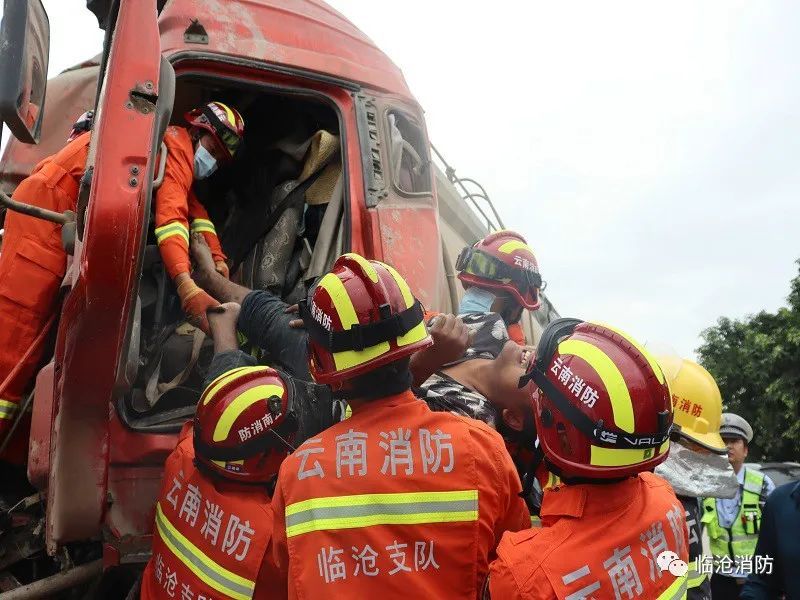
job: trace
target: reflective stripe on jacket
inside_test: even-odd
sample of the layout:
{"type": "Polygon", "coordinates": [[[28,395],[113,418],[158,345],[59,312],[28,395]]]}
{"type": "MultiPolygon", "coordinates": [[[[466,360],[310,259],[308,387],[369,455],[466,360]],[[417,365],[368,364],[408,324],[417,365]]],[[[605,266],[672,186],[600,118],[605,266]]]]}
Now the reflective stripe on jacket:
{"type": "Polygon", "coordinates": [[[166,129],[164,140],[168,153],[165,169],[164,179],[155,196],[155,234],[166,270],[173,279],[179,274],[190,271],[189,248],[190,233],[202,233],[211,250],[215,262],[225,260],[213,223],[209,219],[207,211],[199,201],[192,189],[194,178],[194,148],[188,130],[182,127],[171,126],[166,129]]]}
{"type": "Polygon", "coordinates": [[[155,509],[152,556],[145,569],[142,579],[141,598],[145,600],[172,597],[232,598],[238,600],[253,598],[257,579],[268,574],[275,577],[271,565],[272,513],[269,496],[264,488],[255,486],[251,489],[213,481],[195,468],[191,426],[187,425],[181,435],[178,446],[167,459],[162,487],[155,509]]]}
{"type": "Polygon", "coordinates": [[[731,561],[737,557],[750,556],[754,554],[761,523],[761,496],[764,483],[764,474],[758,470],[745,468],[744,480],[741,492],[741,500],[739,510],[730,527],[726,528],[720,525],[715,498],[706,498],[703,502],[704,512],[701,520],[705,525],[709,534],[711,551],[715,557],[730,557],[731,561]]]}
{"type": "Polygon", "coordinates": [[[283,463],[273,501],[274,514],[275,559],[282,578],[277,591],[257,588],[256,596],[268,598],[285,593],[290,598],[475,598],[486,573],[496,545],[504,531],[528,528],[530,521],[524,502],[517,496],[521,489],[516,472],[499,435],[482,422],[442,412],[432,412],[426,404],[408,392],[356,406],[351,417],[305,442],[283,463]]]}
{"type": "Polygon", "coordinates": [[[543,527],[505,535],[497,550],[498,559],[492,563],[487,588],[494,600],[542,600],[556,598],[575,600],[586,598],[601,600],[620,598],[680,599],[686,597],[687,579],[685,571],[676,575],[660,569],[656,559],[665,551],[673,551],[684,564],[689,560],[684,510],[666,481],[648,472],[618,483],[601,485],[583,484],[557,486],[545,492],[541,512],[543,527]]]}

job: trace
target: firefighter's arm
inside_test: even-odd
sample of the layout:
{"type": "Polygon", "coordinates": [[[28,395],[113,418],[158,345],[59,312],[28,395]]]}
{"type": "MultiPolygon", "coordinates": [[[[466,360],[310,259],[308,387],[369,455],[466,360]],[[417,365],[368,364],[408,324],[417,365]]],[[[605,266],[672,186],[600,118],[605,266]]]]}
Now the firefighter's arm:
{"type": "Polygon", "coordinates": [[[229,278],[229,270],[225,261],[227,257],[222,250],[220,242],[217,235],[215,227],[208,214],[205,208],[199,201],[193,192],[189,189],[188,202],[188,208],[191,233],[201,233],[211,251],[217,272],[229,278]]]}
{"type": "Polygon", "coordinates": [[[183,273],[188,275],[190,271],[189,245],[188,198],[193,175],[186,165],[180,164],[179,159],[170,153],[166,163],[164,179],[156,193],[155,202],[155,233],[160,252],[167,271],[173,280],[183,273]]]}
{"type": "Polygon", "coordinates": [[[282,492],[281,480],[286,467],[285,460],[279,472],[278,481],[272,499],[273,521],[272,556],[275,572],[273,587],[278,594],[271,596],[262,596],[254,593],[254,598],[265,597],[286,598],[288,594],[288,575],[289,565],[288,544],[286,536],[285,503],[282,492]]]}
{"type": "Polygon", "coordinates": [[[461,358],[471,343],[473,333],[463,322],[460,318],[451,314],[439,314],[428,318],[429,312],[425,318],[429,332],[434,342],[433,346],[412,355],[410,362],[410,369],[413,376],[415,385],[420,386],[443,365],[461,358]]]}

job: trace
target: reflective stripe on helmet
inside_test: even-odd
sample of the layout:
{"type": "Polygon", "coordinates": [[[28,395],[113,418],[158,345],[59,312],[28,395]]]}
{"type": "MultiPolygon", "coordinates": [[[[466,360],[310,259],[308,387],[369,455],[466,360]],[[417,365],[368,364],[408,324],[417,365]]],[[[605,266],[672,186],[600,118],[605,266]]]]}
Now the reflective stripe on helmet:
{"type": "Polygon", "coordinates": [[[18,404],[5,400],[0,400],[0,419],[11,419],[18,408],[18,404]]]}
{"type": "Polygon", "coordinates": [[[216,235],[216,231],[213,222],[209,220],[205,219],[194,219],[191,224],[191,233],[212,233],[216,235]]]}
{"type": "Polygon", "coordinates": [[[574,355],[586,361],[597,373],[604,385],[610,399],[615,426],[628,433],[634,433],[635,427],[632,403],[627,385],[619,369],[610,357],[597,347],[585,341],[572,339],[568,339],[558,344],[558,350],[561,355],[574,355]]]}
{"type": "Polygon", "coordinates": [[[612,467],[633,465],[648,460],[654,456],[665,452],[669,446],[669,439],[654,452],[654,448],[634,449],[630,449],[608,448],[591,445],[590,464],[594,466],[603,466],[612,467]]]}
{"type": "Polygon", "coordinates": [[[238,395],[224,410],[215,426],[212,438],[215,442],[226,440],[234,423],[242,413],[254,404],[260,401],[264,401],[268,398],[275,396],[282,397],[285,390],[280,386],[272,384],[255,386],[238,395]]]}
{"type": "Polygon", "coordinates": [[[354,253],[345,253],[343,256],[359,264],[366,276],[374,283],[378,283],[379,280],[377,272],[372,264],[366,258],[354,253]]]}
{"type": "Polygon", "coordinates": [[[687,595],[687,575],[685,574],[682,576],[676,577],[675,581],[663,592],[657,597],[657,600],[676,600],[685,599],[687,595]]]}
{"type": "Polygon", "coordinates": [[[291,504],[286,507],[286,536],[290,537],[310,532],[367,527],[375,525],[439,523],[477,521],[478,515],[478,490],[464,490],[458,491],[369,494],[334,497],[315,498],[291,504]]]}
{"type": "Polygon", "coordinates": [[[251,366],[247,367],[239,367],[223,374],[216,378],[206,389],[201,399],[202,404],[205,405],[209,403],[218,391],[228,383],[242,376],[261,371],[268,370],[270,367],[262,366],[251,366]]]}
{"type": "Polygon", "coordinates": [[[195,575],[208,585],[222,594],[238,600],[246,600],[252,598],[255,586],[255,582],[235,574],[214,561],[178,531],[169,521],[164,514],[159,503],[156,505],[156,526],[161,539],[173,554],[177,558],[195,575]]]}
{"type": "Polygon", "coordinates": [[[617,328],[604,323],[592,322],[591,324],[600,326],[610,330],[624,338],[629,343],[639,352],[644,356],[656,376],[659,383],[664,384],[665,382],[665,377],[660,365],[650,352],[649,352],[638,342],[627,333],[617,328]]]}
{"type": "Polygon", "coordinates": [[[228,123],[235,129],[237,123],[236,116],[233,110],[229,107],[223,103],[216,101],[215,100],[212,104],[224,110],[228,123]]]}
{"type": "MultiPolygon", "coordinates": [[[[351,300],[341,280],[332,273],[328,273],[320,281],[318,285],[327,292],[338,315],[343,330],[348,330],[354,325],[359,324],[358,318],[351,300]]],[[[383,342],[359,351],[349,350],[333,353],[335,368],[340,371],[354,367],[374,359],[390,350],[390,342],[383,342]]]]}
{"type": "MultiPolygon", "coordinates": [[[[419,342],[429,336],[423,320],[415,327],[403,335],[397,338],[397,346],[401,347],[419,342]]],[[[394,268],[387,264],[380,263],[386,268],[395,281],[403,296],[406,308],[410,308],[414,304],[415,300],[410,288],[405,280],[394,268]]]]}
{"type": "Polygon", "coordinates": [[[521,241],[517,240],[514,240],[503,243],[500,247],[499,245],[498,251],[506,254],[510,254],[516,250],[525,250],[533,254],[534,254],[533,250],[525,243],[521,241]]]}
{"type": "Polygon", "coordinates": [[[157,228],[155,230],[157,242],[160,245],[167,239],[174,236],[181,236],[186,242],[188,246],[189,243],[189,229],[181,223],[177,222],[173,222],[157,228]]]}

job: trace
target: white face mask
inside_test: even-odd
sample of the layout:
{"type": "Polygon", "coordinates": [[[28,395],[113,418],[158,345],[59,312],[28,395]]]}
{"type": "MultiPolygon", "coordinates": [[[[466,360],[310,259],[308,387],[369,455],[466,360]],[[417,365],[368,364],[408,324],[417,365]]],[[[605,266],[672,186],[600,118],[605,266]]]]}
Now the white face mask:
{"type": "Polygon", "coordinates": [[[217,170],[217,161],[202,144],[198,142],[194,157],[194,174],[196,179],[201,180],[207,178],[217,170]]]}
{"type": "Polygon", "coordinates": [[[490,312],[496,296],[490,292],[486,290],[472,286],[466,290],[459,305],[458,314],[486,313],[490,312]]]}

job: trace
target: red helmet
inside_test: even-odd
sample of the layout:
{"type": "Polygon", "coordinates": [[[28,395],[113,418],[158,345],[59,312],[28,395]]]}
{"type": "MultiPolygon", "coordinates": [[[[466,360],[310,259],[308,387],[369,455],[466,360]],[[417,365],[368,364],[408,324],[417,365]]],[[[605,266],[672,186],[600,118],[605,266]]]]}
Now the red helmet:
{"type": "Polygon", "coordinates": [[[325,275],[316,286],[309,301],[301,301],[300,312],[309,335],[309,353],[310,371],[315,381],[339,387],[348,380],[405,357],[433,344],[425,326],[422,306],[414,297],[407,283],[399,273],[389,265],[351,253],[339,257],[334,264],[331,272],[325,275]]]}
{"type": "Polygon", "coordinates": [[[500,290],[510,293],[520,305],[530,310],[537,310],[541,304],[539,293],[542,288],[542,281],[534,253],[522,236],[516,232],[505,230],[488,235],[473,246],[464,248],[458,258],[456,264],[459,279],[465,284],[491,290],[500,290]]]}
{"type": "Polygon", "coordinates": [[[207,470],[225,479],[245,483],[267,482],[278,473],[279,466],[290,450],[297,426],[293,412],[294,394],[290,378],[284,378],[275,370],[266,366],[238,368],[225,373],[210,384],[200,398],[194,420],[194,448],[197,461],[207,470]]]}
{"type": "Polygon", "coordinates": [[[204,129],[212,134],[220,146],[227,151],[228,159],[232,160],[241,143],[244,133],[244,120],[238,111],[220,102],[212,101],[206,105],[186,113],[185,120],[192,126],[204,129]]]}
{"type": "Polygon", "coordinates": [[[93,123],[94,115],[94,111],[90,110],[85,112],[77,119],[73,125],[67,140],[68,143],[72,141],[84,133],[91,130],[93,123]]]}
{"type": "Polygon", "coordinates": [[[607,326],[571,319],[558,319],[545,328],[527,375],[521,379],[521,385],[532,379],[536,385],[533,394],[537,432],[544,455],[555,471],[563,476],[599,479],[624,477],[653,468],[667,458],[673,422],[671,395],[665,376],[655,359],[637,342],[624,333],[607,326]]]}

